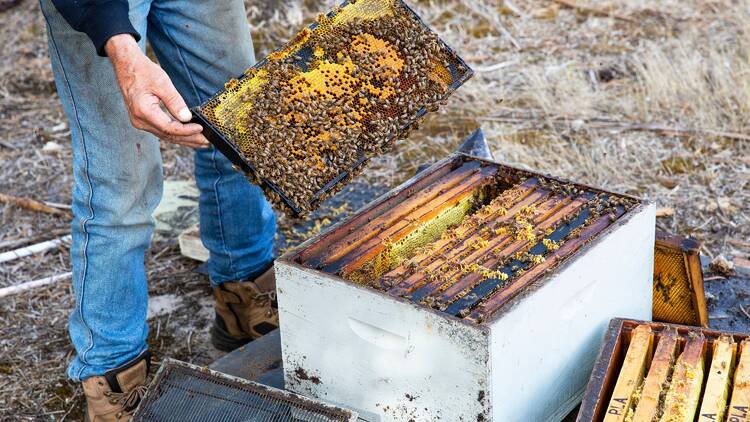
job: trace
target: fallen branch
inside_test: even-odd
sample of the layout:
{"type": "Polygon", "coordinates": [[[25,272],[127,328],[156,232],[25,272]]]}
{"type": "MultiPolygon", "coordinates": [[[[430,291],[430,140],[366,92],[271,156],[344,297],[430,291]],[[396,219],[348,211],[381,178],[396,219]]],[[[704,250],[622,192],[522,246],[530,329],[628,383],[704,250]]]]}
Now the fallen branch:
{"type": "Polygon", "coordinates": [[[472,66],[473,70],[477,73],[486,73],[496,71],[516,64],[519,62],[516,60],[502,62],[487,66],[472,66]]]}
{"type": "Polygon", "coordinates": [[[68,215],[68,211],[56,208],[46,205],[43,203],[29,198],[19,197],[4,194],[0,194],[0,202],[31,210],[56,215],[68,215]]]}
{"type": "Polygon", "coordinates": [[[7,250],[16,249],[28,245],[48,240],[51,236],[57,237],[71,233],[69,228],[56,228],[44,232],[44,233],[35,235],[30,237],[17,238],[1,241],[0,242],[0,250],[7,250]]]}
{"type": "Polygon", "coordinates": [[[734,257],[733,261],[735,268],[739,268],[743,270],[750,270],[750,260],[744,258],[738,257],[734,257]]]}
{"type": "Polygon", "coordinates": [[[646,131],[684,135],[712,136],[741,141],[750,141],[750,135],[709,129],[696,129],[657,123],[647,123],[620,121],[604,118],[579,118],[567,116],[547,116],[532,112],[524,115],[511,115],[489,116],[480,118],[476,120],[513,124],[529,122],[539,123],[533,129],[546,128],[559,129],[569,127],[571,122],[579,121],[583,123],[585,128],[600,130],[633,131],[646,131]]]}
{"type": "Polygon", "coordinates": [[[719,131],[708,129],[693,129],[678,127],[673,127],[657,124],[633,124],[620,127],[613,127],[613,129],[629,130],[634,131],[651,131],[681,134],[704,135],[714,136],[723,138],[746,141],[750,141],[750,135],[738,133],[719,131]]]}
{"type": "Polygon", "coordinates": [[[737,239],[728,239],[727,242],[728,243],[732,244],[733,246],[745,248],[750,248],[750,242],[744,241],[737,239]]]}
{"type": "Polygon", "coordinates": [[[58,247],[63,244],[71,242],[71,235],[67,235],[59,238],[35,244],[10,251],[0,253],[0,263],[11,261],[23,257],[42,252],[58,247]]]}
{"type": "Polygon", "coordinates": [[[37,280],[25,282],[20,284],[3,288],[0,288],[0,298],[17,294],[25,291],[52,284],[69,279],[73,276],[71,272],[61,274],[37,280]]]}
{"type": "Polygon", "coordinates": [[[571,0],[552,0],[553,2],[561,5],[578,11],[582,13],[596,16],[605,17],[610,17],[621,20],[633,23],[637,23],[635,19],[617,14],[615,14],[609,11],[585,5],[581,5],[571,0]]]}

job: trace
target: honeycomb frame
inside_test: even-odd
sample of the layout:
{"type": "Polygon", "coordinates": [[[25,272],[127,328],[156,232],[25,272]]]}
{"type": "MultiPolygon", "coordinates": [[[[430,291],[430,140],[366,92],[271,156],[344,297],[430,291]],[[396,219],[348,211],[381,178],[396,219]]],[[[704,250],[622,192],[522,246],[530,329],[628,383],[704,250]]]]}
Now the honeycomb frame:
{"type": "MultiPolygon", "coordinates": [[[[231,126],[228,116],[238,113],[247,92],[261,92],[268,81],[262,79],[262,74],[269,63],[285,60],[295,60],[294,65],[304,73],[315,71],[315,67],[309,68],[311,56],[317,54],[316,46],[308,42],[311,33],[318,30],[323,31],[325,26],[334,26],[359,21],[376,20],[390,12],[396,17],[395,9],[400,8],[425,30],[434,36],[440,47],[440,57],[430,63],[441,76],[445,89],[438,101],[442,102],[473,75],[471,68],[442,40],[426,24],[403,0],[347,0],[302,30],[286,44],[255,64],[236,79],[229,80],[225,87],[199,106],[193,109],[194,121],[202,125],[207,139],[235,165],[237,170],[244,172],[251,181],[261,186],[272,203],[286,205],[285,211],[294,216],[303,215],[315,208],[325,198],[341,189],[346,181],[363,171],[370,159],[379,155],[393,145],[395,139],[404,137],[418,120],[434,109],[427,104],[419,104],[415,107],[400,111],[407,121],[392,128],[383,139],[377,139],[377,147],[373,150],[362,150],[358,143],[359,139],[343,139],[344,143],[349,142],[356,145],[356,152],[346,166],[332,169],[337,173],[326,179],[307,202],[293,199],[290,184],[272,177],[264,177],[258,170],[258,164],[248,154],[248,143],[238,129],[239,125],[231,126]]],[[[290,161],[291,152],[287,151],[283,154],[283,160],[290,161]]],[[[368,124],[378,117],[368,116],[368,124]]]]}

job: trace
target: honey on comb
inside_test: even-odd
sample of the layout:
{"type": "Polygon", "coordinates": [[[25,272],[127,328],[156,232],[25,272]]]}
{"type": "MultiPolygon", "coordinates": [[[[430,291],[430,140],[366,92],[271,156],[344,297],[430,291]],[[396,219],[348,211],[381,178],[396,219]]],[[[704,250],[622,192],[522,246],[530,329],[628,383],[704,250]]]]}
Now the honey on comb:
{"type": "MultiPolygon", "coordinates": [[[[320,201],[337,190],[332,181],[344,181],[364,169],[363,163],[391,148],[395,140],[407,136],[409,129],[424,112],[436,110],[455,86],[456,81],[470,74],[470,70],[401,2],[390,0],[359,0],[344,5],[328,15],[320,15],[315,25],[301,31],[285,46],[268,56],[264,62],[245,72],[243,79],[230,81],[225,91],[201,107],[201,111],[236,148],[253,168],[253,178],[273,182],[301,212],[309,211],[320,201]]],[[[265,185],[267,195],[273,203],[286,202],[265,185]]]]}

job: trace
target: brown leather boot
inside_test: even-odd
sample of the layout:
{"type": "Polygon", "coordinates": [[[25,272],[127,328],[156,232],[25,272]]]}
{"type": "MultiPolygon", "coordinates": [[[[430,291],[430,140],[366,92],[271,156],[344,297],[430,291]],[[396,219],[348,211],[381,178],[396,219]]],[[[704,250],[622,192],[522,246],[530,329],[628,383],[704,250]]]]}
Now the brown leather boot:
{"type": "Polygon", "coordinates": [[[147,378],[150,365],[150,353],[146,351],[132,361],[118,368],[109,371],[102,376],[93,376],[83,381],[83,389],[86,397],[87,407],[85,418],[86,422],[124,422],[129,420],[146,391],[147,378]]]}
{"type": "Polygon", "coordinates": [[[211,342],[217,349],[229,352],[277,328],[279,324],[276,300],[275,279],[273,266],[253,281],[235,282],[227,282],[214,289],[216,315],[214,324],[211,330],[211,342]]]}

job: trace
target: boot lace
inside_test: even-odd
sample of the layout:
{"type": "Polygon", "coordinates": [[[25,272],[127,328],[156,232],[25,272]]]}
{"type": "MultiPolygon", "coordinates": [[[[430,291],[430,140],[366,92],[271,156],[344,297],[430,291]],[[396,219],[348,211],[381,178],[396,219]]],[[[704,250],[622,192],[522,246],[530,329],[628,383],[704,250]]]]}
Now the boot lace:
{"type": "Polygon", "coordinates": [[[127,392],[120,393],[108,391],[103,394],[109,398],[109,402],[114,405],[117,404],[124,410],[117,413],[117,418],[120,418],[123,414],[123,412],[129,412],[135,409],[147,391],[147,386],[145,385],[139,385],[127,392]]]}
{"type": "Polygon", "coordinates": [[[269,318],[279,312],[275,305],[276,301],[276,290],[271,290],[271,291],[255,294],[254,299],[259,306],[265,306],[270,304],[268,314],[269,318]]]}

